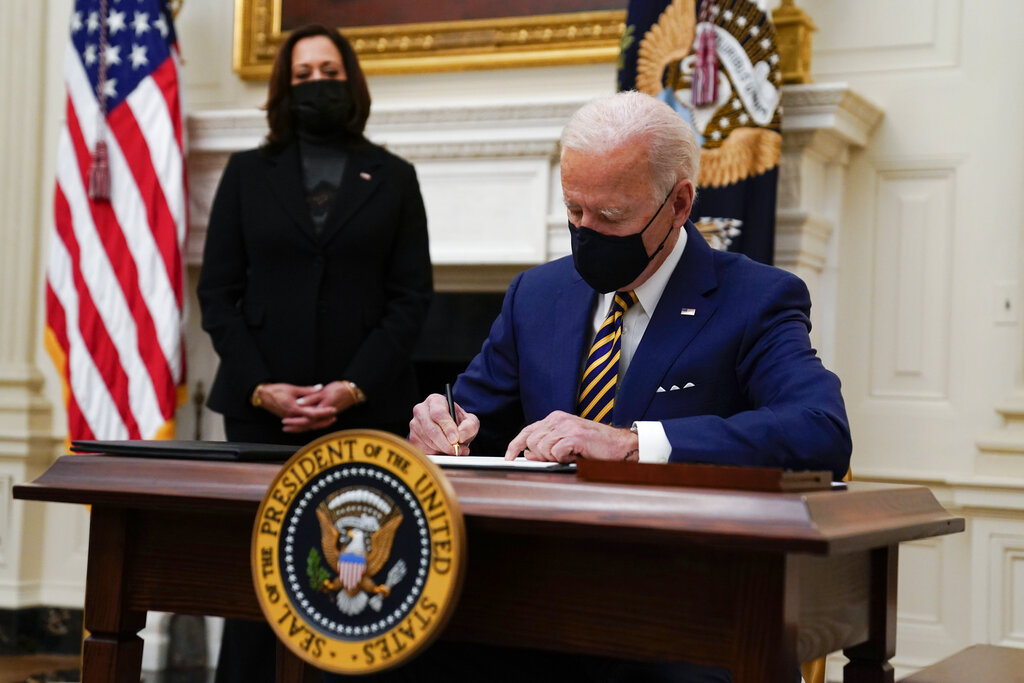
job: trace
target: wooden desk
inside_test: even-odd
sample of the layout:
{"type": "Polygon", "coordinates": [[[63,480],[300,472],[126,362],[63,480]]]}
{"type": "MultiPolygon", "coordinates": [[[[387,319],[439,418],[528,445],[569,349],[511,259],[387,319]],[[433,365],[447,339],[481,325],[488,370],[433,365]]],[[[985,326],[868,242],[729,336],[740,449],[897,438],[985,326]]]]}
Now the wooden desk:
{"type": "MultiPolygon", "coordinates": [[[[468,573],[459,605],[444,638],[644,659],[680,660],[732,667],[735,683],[790,681],[798,663],[843,648],[851,660],[844,673],[847,683],[893,682],[890,660],[895,651],[898,542],[961,531],[965,522],[944,512],[927,488],[853,483],[848,490],[784,494],[588,483],[569,474],[448,470],[467,522],[468,573]]],[[[93,505],[84,625],[91,633],[84,646],[83,683],[138,681],[142,646],[138,635],[148,610],[261,619],[249,572],[249,544],[255,511],[278,467],[272,465],[139,459],[102,456],[63,456],[35,482],[14,487],[17,498],[93,505]]],[[[279,662],[279,680],[301,681],[303,665],[289,654],[279,662]]]]}

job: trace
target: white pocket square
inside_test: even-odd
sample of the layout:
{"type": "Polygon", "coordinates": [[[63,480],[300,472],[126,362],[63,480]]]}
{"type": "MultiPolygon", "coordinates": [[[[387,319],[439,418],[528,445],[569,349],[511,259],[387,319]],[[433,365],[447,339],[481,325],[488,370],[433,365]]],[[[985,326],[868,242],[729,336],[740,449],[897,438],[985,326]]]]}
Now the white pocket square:
{"type": "Polygon", "coordinates": [[[691,382],[687,382],[684,386],[683,389],[686,389],[691,388],[695,386],[695,384],[691,382]]]}
{"type": "Polygon", "coordinates": [[[656,391],[656,393],[663,393],[666,391],[664,387],[660,386],[659,386],[656,391]]]}

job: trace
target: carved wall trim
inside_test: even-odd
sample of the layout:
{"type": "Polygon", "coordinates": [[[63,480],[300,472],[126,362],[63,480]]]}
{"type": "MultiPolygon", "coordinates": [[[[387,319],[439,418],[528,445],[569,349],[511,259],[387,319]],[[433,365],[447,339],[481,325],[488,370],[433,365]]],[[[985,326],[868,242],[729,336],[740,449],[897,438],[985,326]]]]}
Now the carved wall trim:
{"type": "Polygon", "coordinates": [[[490,140],[466,142],[441,142],[411,143],[397,142],[386,144],[389,150],[411,161],[431,159],[461,159],[490,157],[497,158],[528,157],[550,157],[558,153],[558,144],[551,140],[537,139],[525,140],[490,140]]]}
{"type": "MultiPolygon", "coordinates": [[[[586,98],[493,105],[376,108],[366,130],[370,138],[411,161],[424,164],[471,160],[490,164],[496,169],[509,160],[528,158],[548,159],[553,179],[557,180],[558,141],[562,126],[586,98]]],[[[810,185],[801,181],[801,173],[806,174],[804,159],[812,159],[816,169],[845,165],[850,145],[863,145],[882,114],[881,110],[840,83],[783,86],[785,158],[779,179],[786,199],[780,205],[781,250],[776,255],[780,265],[800,270],[801,277],[812,278],[824,268],[825,249],[833,229],[828,223],[835,220],[809,208],[839,203],[811,195],[810,185]]],[[[187,255],[189,264],[199,263],[213,191],[228,153],[258,145],[265,134],[265,115],[260,110],[196,112],[189,117],[192,230],[187,255]]],[[[473,270],[472,278],[456,275],[456,264],[440,261],[440,286],[459,289],[482,276],[482,270],[502,264],[460,264],[473,270]]],[[[549,196],[533,199],[548,204],[550,216],[558,212],[560,201],[554,186],[549,196]]],[[[562,256],[561,241],[556,234],[549,241],[548,259],[562,256]]],[[[503,264],[503,272],[522,263],[503,264]]],[[[491,288],[498,280],[483,277],[491,288]]],[[[448,200],[459,200],[455,192],[448,200]]]]}
{"type": "MultiPolygon", "coordinates": [[[[42,394],[43,380],[37,364],[50,362],[37,348],[43,322],[35,305],[42,268],[39,256],[51,218],[41,211],[41,178],[37,173],[26,172],[26,160],[42,157],[45,125],[39,114],[42,109],[42,90],[38,85],[45,81],[45,64],[38,59],[0,61],[0,79],[10,91],[24,93],[25,97],[7,97],[0,104],[0,129],[12,132],[0,140],[0,202],[4,207],[4,247],[0,252],[0,463],[6,458],[18,461],[52,456],[50,404],[42,394]]],[[[31,53],[45,38],[46,7],[41,3],[5,3],[0,8],[0,34],[8,50],[31,53]]]]}
{"type": "MultiPolygon", "coordinates": [[[[0,3],[0,41],[11,55],[24,55],[24,59],[0,59],[0,81],[8,92],[19,94],[0,100],[0,129],[7,133],[0,137],[0,205],[4,206],[3,247],[0,251],[0,607],[17,607],[39,597],[41,559],[37,557],[48,512],[41,506],[11,501],[11,484],[36,477],[51,460],[64,433],[55,436],[51,402],[44,393],[42,366],[51,364],[41,345],[43,281],[46,260],[42,254],[52,220],[46,200],[54,179],[40,172],[49,154],[45,144],[50,123],[43,96],[48,92],[48,62],[44,57],[50,8],[46,2],[0,3]]],[[[59,577],[64,571],[63,566],[53,572],[59,577]]]]}
{"type": "Polygon", "coordinates": [[[775,256],[776,262],[797,269],[809,268],[819,273],[825,266],[828,244],[834,229],[833,221],[819,214],[797,209],[779,209],[776,215],[776,235],[775,256]]]}
{"type": "Polygon", "coordinates": [[[1024,511],[1024,477],[990,476],[981,474],[961,475],[936,475],[916,470],[887,469],[883,471],[869,468],[858,468],[854,475],[856,481],[921,485],[929,487],[943,506],[955,513],[982,511],[997,514],[1012,512],[1019,519],[1019,511],[1024,511]]]}
{"type": "Polygon", "coordinates": [[[831,130],[845,138],[848,144],[860,146],[865,145],[871,132],[883,116],[883,109],[841,83],[814,83],[783,87],[781,102],[783,109],[782,129],[784,133],[801,130],[831,130]]]}
{"type": "Polygon", "coordinates": [[[368,123],[369,127],[420,126],[427,124],[450,124],[461,127],[470,124],[522,122],[544,122],[561,127],[570,116],[583,104],[583,100],[539,102],[511,105],[486,105],[470,107],[439,107],[431,109],[423,109],[401,108],[374,110],[368,123]]]}
{"type": "Polygon", "coordinates": [[[1024,392],[1019,391],[994,408],[1003,420],[1003,424],[998,428],[982,435],[975,441],[979,451],[976,466],[979,471],[997,473],[1007,473],[1024,478],[1024,392]]]}

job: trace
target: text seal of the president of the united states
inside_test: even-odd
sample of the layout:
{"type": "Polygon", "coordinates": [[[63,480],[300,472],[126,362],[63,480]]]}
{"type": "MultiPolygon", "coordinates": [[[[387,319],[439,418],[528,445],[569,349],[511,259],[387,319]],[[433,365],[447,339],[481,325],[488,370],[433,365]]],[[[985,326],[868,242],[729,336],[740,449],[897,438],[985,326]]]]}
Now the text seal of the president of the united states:
{"type": "Polygon", "coordinates": [[[424,650],[442,630],[457,601],[465,566],[465,530],[461,511],[447,478],[418,448],[391,434],[373,430],[349,430],[327,435],[306,445],[281,467],[259,508],[253,531],[252,575],[262,612],[280,640],[299,657],[321,669],[344,674],[370,673],[400,665],[424,650]]]}

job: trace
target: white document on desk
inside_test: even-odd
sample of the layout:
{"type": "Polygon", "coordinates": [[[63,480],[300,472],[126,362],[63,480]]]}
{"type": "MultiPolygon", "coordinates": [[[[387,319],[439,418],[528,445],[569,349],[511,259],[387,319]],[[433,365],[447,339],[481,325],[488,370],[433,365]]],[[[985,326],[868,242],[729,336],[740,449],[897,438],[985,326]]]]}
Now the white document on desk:
{"type": "Polygon", "coordinates": [[[573,471],[577,468],[574,462],[566,464],[553,462],[529,460],[523,457],[510,461],[500,457],[474,456],[429,455],[432,461],[443,468],[469,468],[511,470],[573,471]]]}

